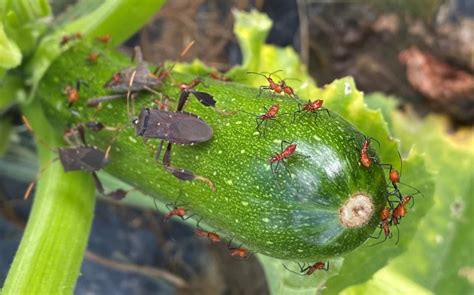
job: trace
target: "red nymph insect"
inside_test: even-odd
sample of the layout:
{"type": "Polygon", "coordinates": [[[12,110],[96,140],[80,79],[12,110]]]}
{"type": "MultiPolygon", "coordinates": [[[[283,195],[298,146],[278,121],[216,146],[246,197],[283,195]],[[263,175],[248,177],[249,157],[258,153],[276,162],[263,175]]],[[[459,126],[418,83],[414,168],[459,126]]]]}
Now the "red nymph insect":
{"type": "Polygon", "coordinates": [[[63,90],[63,93],[67,96],[68,106],[69,107],[70,107],[80,99],[80,81],[77,81],[76,83],[76,87],[69,85],[65,86],[63,90]]]}
{"type": "Polygon", "coordinates": [[[321,270],[328,271],[329,269],[329,262],[325,263],[321,261],[320,261],[311,265],[311,264],[306,265],[305,263],[302,264],[298,263],[300,270],[301,271],[297,272],[288,268],[287,266],[283,264],[286,270],[287,270],[293,273],[303,276],[307,276],[311,275],[316,271],[321,270]]]}
{"type": "Polygon", "coordinates": [[[280,84],[275,82],[271,77],[274,74],[283,70],[277,70],[277,71],[270,73],[269,76],[267,76],[261,73],[253,72],[246,72],[249,74],[255,74],[263,76],[268,82],[270,84],[267,86],[260,86],[259,89],[259,94],[256,96],[260,96],[263,90],[270,90],[274,92],[279,94],[283,92],[283,88],[280,84]]]}
{"type": "Polygon", "coordinates": [[[186,220],[193,216],[193,215],[186,217],[187,211],[184,207],[176,206],[176,205],[171,208],[171,204],[166,204],[167,208],[171,210],[166,214],[164,215],[163,219],[166,221],[170,219],[174,216],[178,216],[179,217],[183,220],[186,220]]]}
{"type": "Polygon", "coordinates": [[[324,101],[320,99],[317,99],[313,101],[308,101],[307,103],[303,104],[298,104],[298,110],[294,112],[293,119],[293,123],[296,119],[297,114],[302,112],[311,113],[316,113],[320,111],[326,111],[329,116],[331,116],[330,115],[329,111],[325,108],[322,107],[324,101]]]}
{"type": "Polygon", "coordinates": [[[98,59],[100,55],[100,53],[92,51],[92,52],[89,53],[87,57],[87,61],[92,62],[92,63],[97,62],[98,59]]]}
{"type": "MultiPolygon", "coordinates": [[[[377,237],[371,237],[376,239],[380,238],[380,236],[383,229],[384,235],[384,240],[381,241],[376,243],[369,246],[368,247],[374,246],[381,243],[385,242],[387,239],[392,237],[392,233],[391,232],[390,227],[392,224],[392,218],[393,220],[391,208],[386,207],[381,211],[380,216],[380,221],[379,225],[380,229],[379,233],[377,237]]],[[[395,244],[398,244],[399,238],[399,233],[398,231],[397,241],[395,244]]],[[[397,229],[398,230],[398,227],[396,223],[397,229]]]]}
{"type": "Polygon", "coordinates": [[[407,213],[406,205],[413,199],[413,197],[408,195],[409,196],[404,196],[392,213],[392,221],[394,225],[395,225],[399,224],[401,218],[403,218],[407,213]]]}
{"type": "Polygon", "coordinates": [[[279,163],[283,161],[293,155],[296,151],[297,145],[286,141],[282,141],[281,144],[281,151],[280,153],[276,153],[270,160],[270,165],[273,173],[275,173],[275,172],[278,167],[279,163]],[[283,149],[283,146],[284,142],[288,144],[286,148],[283,149]],[[274,163],[277,163],[275,169],[273,166],[274,163]]]}
{"type": "Polygon", "coordinates": [[[372,158],[369,154],[369,148],[372,140],[376,142],[380,147],[380,144],[376,139],[368,137],[365,137],[360,150],[360,163],[365,167],[370,168],[373,162],[373,156],[372,158]]]}
{"type": "Polygon", "coordinates": [[[104,44],[108,44],[111,40],[112,38],[111,34],[105,34],[101,36],[98,36],[96,39],[96,40],[104,44]]]}

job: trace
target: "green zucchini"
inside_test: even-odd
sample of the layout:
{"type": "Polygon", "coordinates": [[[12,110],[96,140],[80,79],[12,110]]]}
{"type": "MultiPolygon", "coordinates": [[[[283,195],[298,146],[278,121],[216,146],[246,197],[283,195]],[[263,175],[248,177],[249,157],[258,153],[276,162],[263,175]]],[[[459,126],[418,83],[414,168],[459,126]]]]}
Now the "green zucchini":
{"type": "MultiPolygon", "coordinates": [[[[49,117],[59,131],[74,122],[97,120],[110,127],[122,127],[119,133],[107,131],[87,134],[88,142],[105,149],[113,140],[110,164],[106,167],[107,172],[129,183],[138,189],[168,202],[176,202],[185,206],[190,212],[199,216],[223,236],[238,242],[252,251],[277,258],[307,261],[340,255],[358,247],[373,233],[379,222],[379,213],[386,204],[386,183],[383,169],[378,164],[367,168],[360,164],[360,149],[365,136],[336,113],[322,111],[315,114],[299,114],[293,123],[293,113],[298,107],[296,102],[289,97],[267,94],[257,97],[258,89],[208,79],[197,89],[214,94],[219,109],[228,113],[205,107],[191,98],[184,109],[198,115],[213,128],[214,134],[210,141],[190,146],[174,145],[171,160],[174,166],[191,170],[196,174],[211,179],[217,190],[213,191],[202,181],[180,181],[165,170],[159,161],[154,160],[154,151],[160,142],[152,139],[145,143],[136,135],[131,121],[133,116],[127,116],[125,99],[103,104],[100,109],[84,107],[87,98],[107,94],[102,85],[116,72],[130,65],[129,59],[113,51],[105,50],[96,64],[88,63],[85,58],[91,49],[81,45],[66,53],[51,66],[40,87],[38,94],[49,117]],[[261,114],[273,104],[280,104],[279,122],[268,122],[264,137],[256,131],[256,118],[248,113],[261,114]],[[281,141],[292,142],[297,145],[296,154],[288,158],[286,165],[280,165],[274,174],[270,168],[270,158],[281,151],[281,141]],[[70,108],[62,89],[67,85],[72,85],[78,80],[84,81],[81,91],[81,100],[70,108]]],[[[169,107],[175,109],[179,89],[169,82],[159,90],[174,99],[169,107]]],[[[141,107],[153,107],[153,96],[143,93],[134,101],[137,114],[141,107]]],[[[177,82],[189,82],[194,76],[174,73],[172,78],[177,82]]],[[[369,153],[377,160],[376,151],[371,148],[369,153]]]]}

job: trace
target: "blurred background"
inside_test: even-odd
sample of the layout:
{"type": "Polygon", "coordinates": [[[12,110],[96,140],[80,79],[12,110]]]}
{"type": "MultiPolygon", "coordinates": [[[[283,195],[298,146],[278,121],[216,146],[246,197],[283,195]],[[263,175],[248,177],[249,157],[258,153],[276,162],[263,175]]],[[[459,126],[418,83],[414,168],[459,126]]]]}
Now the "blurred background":
{"type": "MultiPolygon", "coordinates": [[[[198,57],[207,64],[223,72],[241,62],[241,54],[234,34],[232,9],[250,10],[255,9],[267,13],[274,22],[267,43],[293,47],[319,86],[346,75],[353,75],[359,88],[368,93],[376,91],[402,98],[401,107],[413,109],[422,116],[435,112],[449,116],[452,130],[473,124],[474,116],[474,0],[365,1],[361,1],[249,0],[220,1],[216,0],[174,0],[168,2],[143,29],[124,44],[121,49],[129,53],[135,44],[141,46],[146,60],[155,64],[178,57],[176,53],[193,39],[197,43],[181,61],[189,61],[198,57]]],[[[141,210],[101,199],[98,203],[88,249],[76,289],[77,294],[268,294],[263,271],[256,260],[241,261],[230,258],[225,245],[210,245],[208,241],[196,237],[192,228],[173,220],[166,222],[154,211],[141,210]]],[[[0,281],[4,280],[20,240],[32,199],[25,201],[21,198],[28,184],[36,175],[34,145],[26,132],[19,127],[12,139],[20,148],[12,152],[23,164],[12,166],[8,160],[1,160],[0,191],[0,281]]],[[[74,1],[51,1],[55,14],[70,10],[74,1]]]]}

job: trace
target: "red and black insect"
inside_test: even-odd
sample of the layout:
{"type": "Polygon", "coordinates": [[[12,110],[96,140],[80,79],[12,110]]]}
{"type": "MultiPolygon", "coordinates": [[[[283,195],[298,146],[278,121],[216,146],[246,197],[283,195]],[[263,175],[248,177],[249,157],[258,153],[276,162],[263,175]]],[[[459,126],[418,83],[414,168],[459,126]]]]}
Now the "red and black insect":
{"type": "Polygon", "coordinates": [[[303,104],[298,103],[298,110],[294,112],[293,119],[293,123],[296,119],[296,115],[299,113],[303,112],[316,114],[320,111],[326,111],[326,113],[330,116],[329,110],[323,107],[323,103],[324,101],[320,99],[319,99],[312,101],[308,101],[307,103],[303,104]]]}
{"type": "Polygon", "coordinates": [[[86,60],[92,63],[96,63],[98,60],[100,56],[100,53],[93,51],[89,53],[86,59],[88,59],[86,60]]]}
{"type": "Polygon", "coordinates": [[[241,112],[242,112],[252,115],[256,117],[256,128],[260,135],[265,135],[267,121],[273,120],[279,124],[281,125],[281,123],[277,120],[277,116],[280,110],[280,106],[277,104],[273,104],[268,110],[265,106],[264,108],[265,112],[262,114],[258,115],[254,114],[241,110],[241,112]]]}
{"type": "Polygon", "coordinates": [[[281,151],[280,153],[276,153],[270,160],[270,164],[272,172],[275,173],[277,169],[279,164],[282,162],[284,163],[284,161],[295,154],[297,146],[298,145],[291,142],[283,141],[281,143],[281,151]],[[284,148],[282,147],[285,142],[288,145],[284,148]],[[276,167],[272,166],[276,163],[276,167]]]}
{"type": "MultiPolygon", "coordinates": [[[[389,170],[389,180],[391,183],[394,190],[391,194],[392,196],[393,194],[397,196],[399,200],[399,202],[403,202],[403,198],[399,188],[399,185],[405,186],[410,188],[417,192],[414,194],[419,194],[423,195],[418,189],[408,184],[401,182],[401,179],[403,167],[403,162],[400,153],[398,153],[400,161],[400,173],[398,170],[394,169],[392,165],[390,164],[380,164],[383,166],[388,166],[389,170]]],[[[412,198],[413,202],[412,207],[414,203],[414,198],[412,198]]]]}
{"type": "Polygon", "coordinates": [[[63,35],[60,42],[60,46],[64,46],[65,45],[71,41],[71,37],[68,35],[63,35]]]}
{"type": "Polygon", "coordinates": [[[107,44],[111,41],[112,37],[111,34],[106,34],[96,37],[96,40],[101,43],[106,44],[107,44]]]}
{"type": "Polygon", "coordinates": [[[170,219],[175,216],[180,217],[182,220],[186,220],[192,217],[194,215],[190,215],[186,217],[187,211],[184,207],[179,205],[174,204],[167,204],[166,206],[170,211],[166,214],[164,215],[163,219],[166,221],[170,219]]]}
{"type": "Polygon", "coordinates": [[[68,107],[70,107],[80,99],[80,89],[81,83],[80,81],[76,81],[76,85],[75,87],[71,85],[66,85],[63,90],[63,93],[66,95],[68,103],[68,107]]]}
{"type": "Polygon", "coordinates": [[[369,155],[369,151],[370,145],[372,140],[376,142],[380,147],[380,144],[376,139],[368,137],[365,137],[360,150],[360,163],[365,167],[369,168],[372,166],[374,158],[373,157],[369,155]]]}
{"type": "Polygon", "coordinates": [[[212,79],[225,82],[229,82],[233,80],[232,79],[223,75],[224,74],[215,71],[214,72],[210,72],[209,75],[212,79]]]}
{"type": "Polygon", "coordinates": [[[230,256],[239,258],[244,259],[248,259],[251,255],[250,251],[247,249],[239,247],[236,248],[229,248],[230,253],[229,251],[230,256]]]}
{"type": "Polygon", "coordinates": [[[221,239],[220,235],[215,232],[207,231],[203,229],[199,226],[200,221],[201,223],[202,217],[198,222],[196,226],[197,227],[195,231],[195,232],[197,236],[209,239],[211,242],[216,243],[221,241],[221,239]]]}
{"type": "Polygon", "coordinates": [[[279,94],[283,92],[283,88],[280,84],[275,82],[271,77],[274,74],[283,70],[277,70],[277,71],[270,73],[267,77],[265,74],[254,72],[246,72],[249,74],[256,74],[262,76],[268,81],[269,85],[267,86],[260,86],[259,89],[259,94],[256,96],[260,96],[263,90],[269,90],[274,92],[275,93],[279,94]]]}
{"type": "Polygon", "coordinates": [[[293,88],[287,85],[285,80],[281,80],[279,83],[280,86],[285,94],[295,99],[296,95],[293,88]]]}
{"type": "Polygon", "coordinates": [[[68,35],[63,35],[61,38],[60,45],[61,47],[67,44],[72,41],[82,39],[82,34],[80,32],[76,32],[76,33],[68,35]]]}
{"type": "Polygon", "coordinates": [[[306,265],[305,263],[302,264],[298,263],[299,268],[300,268],[299,272],[289,269],[284,263],[283,265],[285,269],[293,273],[303,276],[307,276],[311,275],[316,271],[323,271],[321,270],[328,271],[329,269],[329,261],[325,263],[321,261],[318,261],[317,263],[311,264],[306,265]]]}
{"type": "Polygon", "coordinates": [[[392,213],[392,221],[394,225],[398,225],[400,221],[400,219],[404,217],[407,213],[406,205],[414,198],[412,196],[406,195],[408,196],[404,196],[402,199],[394,209],[392,213]]]}
{"type": "Polygon", "coordinates": [[[158,109],[168,111],[170,105],[169,104],[170,100],[166,97],[164,99],[160,99],[160,100],[157,99],[154,101],[155,103],[158,107],[158,109]]]}
{"type": "Polygon", "coordinates": [[[249,259],[253,253],[249,250],[245,248],[242,247],[242,245],[235,247],[232,246],[232,239],[230,239],[227,246],[229,253],[230,256],[245,260],[249,259]]]}
{"type": "MultiPolygon", "coordinates": [[[[371,247],[381,243],[385,242],[387,239],[392,237],[392,233],[391,232],[390,227],[392,224],[393,217],[392,214],[392,209],[387,207],[386,207],[381,211],[380,216],[380,220],[379,225],[380,229],[379,233],[377,237],[371,237],[378,240],[383,230],[384,235],[384,239],[381,241],[376,243],[369,246],[367,247],[371,247]]],[[[393,224],[397,227],[398,236],[397,234],[397,242],[394,244],[398,244],[399,238],[399,233],[398,228],[397,224],[393,224]]]]}

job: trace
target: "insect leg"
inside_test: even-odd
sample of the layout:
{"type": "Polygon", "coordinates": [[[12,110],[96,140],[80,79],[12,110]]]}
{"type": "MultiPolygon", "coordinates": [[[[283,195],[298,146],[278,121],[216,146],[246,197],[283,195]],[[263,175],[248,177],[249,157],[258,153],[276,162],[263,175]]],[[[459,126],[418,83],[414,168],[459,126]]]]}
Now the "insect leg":
{"type": "Polygon", "coordinates": [[[181,92],[178,103],[177,110],[175,111],[179,112],[183,110],[184,106],[184,105],[189,97],[190,93],[191,92],[185,91],[181,91],[181,92]]]}
{"type": "Polygon", "coordinates": [[[90,173],[92,174],[95,184],[96,188],[99,193],[103,195],[104,193],[104,191],[102,183],[95,172],[90,173]]]}
{"type": "Polygon", "coordinates": [[[100,103],[105,102],[116,100],[116,99],[124,97],[124,95],[122,94],[118,94],[114,95],[104,96],[92,98],[88,100],[86,105],[89,107],[97,107],[100,103]]]}
{"type": "Polygon", "coordinates": [[[282,264],[283,266],[286,270],[298,275],[302,276],[306,276],[305,275],[299,272],[297,272],[288,268],[285,264],[282,264]]]}
{"type": "Polygon", "coordinates": [[[205,182],[210,187],[212,191],[215,191],[215,187],[212,181],[207,178],[198,175],[194,175],[192,171],[174,167],[171,164],[171,153],[172,143],[169,142],[166,149],[163,160],[163,165],[166,170],[172,174],[177,178],[181,180],[187,181],[198,180],[205,182]]]}
{"type": "Polygon", "coordinates": [[[162,140],[159,145],[156,152],[155,156],[155,160],[158,160],[160,156],[161,152],[164,142],[163,140],[162,140]]]}

